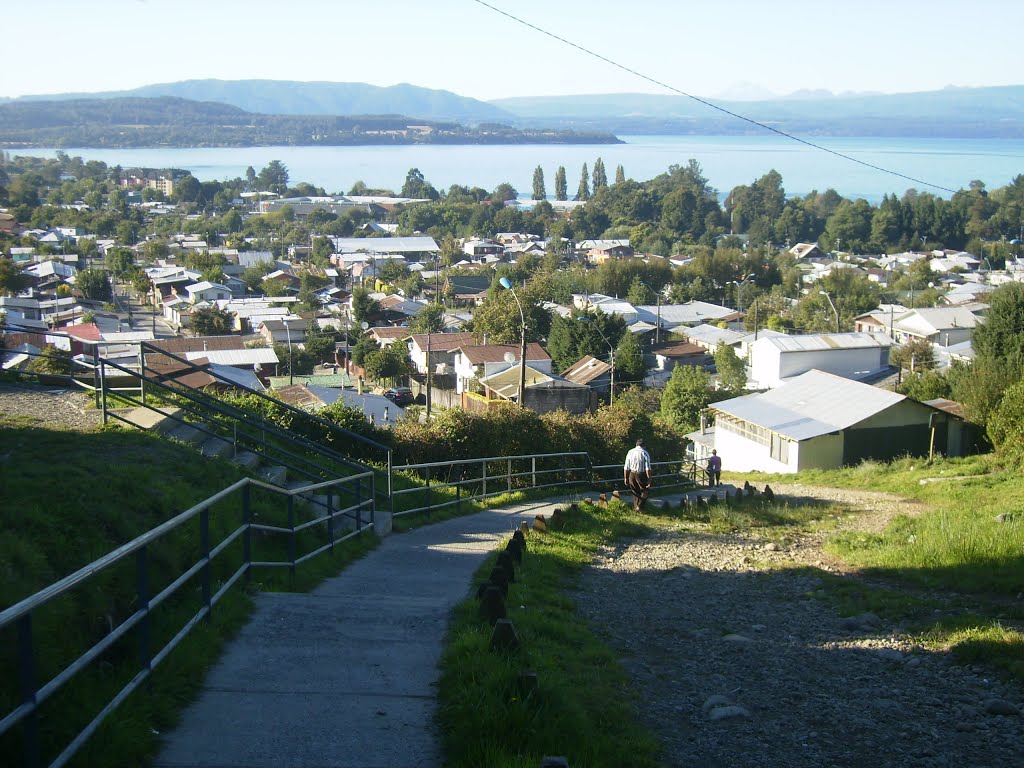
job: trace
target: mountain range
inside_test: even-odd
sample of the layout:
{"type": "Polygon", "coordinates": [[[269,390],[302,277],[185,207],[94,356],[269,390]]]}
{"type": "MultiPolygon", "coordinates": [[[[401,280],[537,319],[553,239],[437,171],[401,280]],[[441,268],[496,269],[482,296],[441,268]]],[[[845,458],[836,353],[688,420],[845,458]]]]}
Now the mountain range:
{"type": "Polygon", "coordinates": [[[127,91],[27,96],[5,102],[167,97],[224,104],[262,115],[311,116],[396,115],[428,121],[453,121],[472,125],[501,124],[517,128],[607,132],[618,134],[751,134],[765,131],[757,122],[780,131],[811,136],[887,136],[969,138],[1024,138],[1024,85],[980,88],[948,88],[936,91],[898,94],[835,94],[805,91],[781,98],[733,101],[702,101],[683,96],[628,93],[507,98],[488,102],[407,84],[382,87],[359,83],[306,82],[265,80],[190,80],[146,86],[127,91]]]}

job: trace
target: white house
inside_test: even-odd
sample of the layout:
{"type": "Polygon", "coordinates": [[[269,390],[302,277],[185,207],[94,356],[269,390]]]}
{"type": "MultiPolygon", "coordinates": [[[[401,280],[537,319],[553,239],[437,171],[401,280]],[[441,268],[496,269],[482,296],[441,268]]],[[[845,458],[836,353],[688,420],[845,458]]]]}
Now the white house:
{"type": "Polygon", "coordinates": [[[949,455],[962,455],[958,431],[949,425],[956,417],[902,395],[817,370],[806,373],[769,392],[744,396],[712,404],[710,409],[715,415],[714,443],[725,469],[743,472],[793,473],[808,469],[830,469],[870,459],[889,460],[902,455],[927,455],[934,442],[934,451],[949,455]]]}
{"type": "Polygon", "coordinates": [[[767,389],[779,386],[789,379],[815,369],[850,379],[863,379],[888,368],[891,340],[883,334],[863,333],[763,336],[749,345],[748,388],[753,389],[767,389]]]}
{"type": "Polygon", "coordinates": [[[450,333],[412,334],[409,341],[410,358],[414,366],[419,373],[427,373],[427,361],[428,349],[431,364],[435,373],[439,371],[438,366],[447,366],[454,370],[455,358],[459,349],[465,346],[473,345],[475,342],[472,333],[458,332],[450,333]]]}
{"type": "Polygon", "coordinates": [[[204,302],[212,302],[220,300],[228,300],[232,298],[231,289],[225,285],[208,281],[204,281],[194,284],[185,286],[185,290],[189,295],[189,300],[193,303],[204,302]]]}
{"type": "MultiPolygon", "coordinates": [[[[460,393],[474,389],[474,381],[486,378],[506,369],[520,364],[520,344],[485,344],[483,345],[466,345],[460,348],[455,357],[456,391],[460,393]]],[[[532,342],[527,344],[526,365],[541,373],[548,374],[552,373],[552,360],[538,343],[532,342]]]]}
{"type": "Polygon", "coordinates": [[[915,339],[922,339],[946,347],[971,339],[974,328],[980,323],[979,315],[988,307],[982,304],[914,309],[894,320],[893,328],[896,341],[901,343],[915,339]]]}

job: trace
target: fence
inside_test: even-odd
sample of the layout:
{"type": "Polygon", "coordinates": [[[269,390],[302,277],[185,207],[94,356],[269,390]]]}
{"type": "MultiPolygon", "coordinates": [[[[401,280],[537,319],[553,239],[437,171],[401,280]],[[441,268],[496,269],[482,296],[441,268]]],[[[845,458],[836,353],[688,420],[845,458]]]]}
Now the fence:
{"type": "Polygon", "coordinates": [[[55,757],[44,756],[51,768],[65,765],[116,708],[144,683],[154,670],[204,619],[209,621],[215,605],[240,581],[257,568],[287,567],[293,574],[300,565],[375,526],[374,473],[368,472],[289,491],[247,477],[45,589],[0,612],[0,633],[16,635],[16,664],[20,703],[0,719],[0,739],[13,739],[12,729],[20,725],[24,765],[33,767],[43,764],[42,745],[61,750],[55,757]],[[78,590],[109,590],[118,579],[130,578],[125,569],[134,571],[134,599],[125,618],[104,633],[102,638],[40,685],[36,681],[40,644],[52,644],[51,632],[60,632],[60,626],[50,627],[48,633],[34,632],[34,618],[60,598],[74,600],[78,590]],[[40,707],[64,687],[110,653],[123,660],[127,636],[134,631],[138,654],[128,680],[89,722],[63,747],[42,740],[40,732],[40,707]],[[151,586],[156,570],[150,565],[151,555],[173,538],[198,544],[198,558],[178,573],[163,578],[172,580],[155,593],[151,586]],[[167,631],[165,614],[158,629],[156,609],[165,605],[180,616],[180,606],[199,593],[201,606],[178,627],[167,631]],[[266,543],[265,538],[287,536],[284,558],[257,559],[253,550],[265,548],[272,554],[282,549],[266,543]],[[285,499],[284,508],[252,504],[252,489],[270,494],[269,499],[285,499]],[[240,523],[227,527],[220,515],[229,517],[232,505],[240,523]],[[167,640],[156,649],[153,639],[161,628],[167,640]],[[314,494],[327,499],[316,504],[305,503],[314,494]],[[219,517],[211,525],[211,511],[219,517]],[[213,542],[213,534],[220,533],[220,541],[213,542]],[[188,530],[194,521],[199,530],[188,530]],[[254,519],[258,509],[262,521],[254,519]]]}

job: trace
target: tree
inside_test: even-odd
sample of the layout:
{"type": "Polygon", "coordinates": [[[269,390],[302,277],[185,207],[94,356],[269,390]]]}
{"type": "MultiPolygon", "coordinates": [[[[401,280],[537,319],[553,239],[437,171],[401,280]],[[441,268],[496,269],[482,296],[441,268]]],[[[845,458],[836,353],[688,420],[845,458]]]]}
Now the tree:
{"type": "Polygon", "coordinates": [[[602,188],[608,186],[607,177],[602,157],[598,157],[595,161],[592,173],[592,190],[595,195],[602,188]]]}
{"type": "Polygon", "coordinates": [[[710,377],[706,372],[696,366],[676,365],[662,395],[660,407],[661,416],[682,433],[693,431],[699,427],[701,413],[711,400],[709,391],[710,377]]]}
{"type": "Polygon", "coordinates": [[[393,343],[381,349],[370,352],[364,358],[362,366],[370,378],[377,381],[392,380],[408,375],[412,369],[408,347],[403,344],[393,343]]]}
{"type": "Polygon", "coordinates": [[[738,395],[745,391],[747,383],[747,376],[746,365],[743,359],[738,356],[734,348],[722,341],[718,344],[714,353],[715,364],[721,387],[730,393],[738,395]]]}
{"type": "Polygon", "coordinates": [[[354,319],[358,323],[368,321],[372,318],[381,314],[381,307],[378,301],[370,296],[370,292],[367,288],[360,286],[355,289],[352,294],[352,310],[354,319]]]}
{"type": "Polygon", "coordinates": [[[197,308],[192,312],[191,321],[192,330],[195,336],[206,336],[225,335],[230,333],[232,329],[232,315],[226,311],[215,306],[197,308]]]}
{"type": "Polygon", "coordinates": [[[88,268],[79,272],[76,278],[76,286],[84,298],[92,300],[108,302],[112,300],[112,289],[108,273],[104,270],[93,268],[88,268]]]}
{"type": "Polygon", "coordinates": [[[417,168],[411,168],[408,172],[401,191],[401,197],[437,200],[440,196],[436,189],[426,181],[421,171],[417,168]]]}
{"type": "Polygon", "coordinates": [[[557,201],[565,201],[568,199],[567,194],[567,180],[565,168],[564,166],[559,166],[556,171],[554,183],[555,185],[555,196],[557,201]]]}
{"type": "Polygon", "coordinates": [[[445,310],[444,306],[438,303],[431,303],[419,311],[409,324],[409,329],[410,333],[438,333],[443,331],[444,327],[444,314],[445,310]]]}
{"type": "Polygon", "coordinates": [[[582,167],[580,180],[577,195],[575,199],[578,201],[586,201],[590,199],[590,191],[588,183],[588,169],[587,164],[585,161],[582,167]]]}
{"type": "Polygon", "coordinates": [[[546,194],[543,169],[539,164],[534,170],[533,179],[533,200],[542,200],[546,199],[546,194]]]}
{"type": "Polygon", "coordinates": [[[352,362],[359,366],[363,366],[368,355],[374,352],[379,351],[380,347],[373,337],[368,334],[363,334],[352,348],[351,353],[352,362]]]}
{"type": "Polygon", "coordinates": [[[315,320],[309,324],[304,345],[305,350],[315,362],[329,362],[334,358],[335,339],[332,334],[324,331],[315,320]]]}
{"type": "Polygon", "coordinates": [[[301,375],[308,375],[313,372],[316,361],[312,355],[294,343],[289,350],[289,345],[285,343],[274,343],[273,349],[279,361],[278,374],[282,376],[301,375]]]}
{"type": "Polygon", "coordinates": [[[259,172],[258,182],[260,189],[280,194],[284,194],[288,188],[289,172],[286,166],[280,160],[273,160],[259,172]]]}
{"type": "Polygon", "coordinates": [[[620,164],[616,166],[615,179],[615,184],[619,184],[624,183],[626,179],[623,166],[620,164]]]}
{"type": "Polygon", "coordinates": [[[135,257],[134,253],[131,249],[119,247],[108,249],[104,259],[107,269],[116,276],[122,275],[130,271],[135,263],[135,257]]]}
{"type": "Polygon", "coordinates": [[[72,371],[72,357],[70,352],[59,349],[52,345],[45,345],[39,357],[33,357],[27,367],[28,371],[39,374],[71,375],[72,371]]]}
{"type": "Polygon", "coordinates": [[[641,346],[635,334],[627,331],[622,336],[615,350],[615,363],[617,384],[641,384],[647,371],[641,346]]]}
{"type": "Polygon", "coordinates": [[[989,309],[984,323],[976,327],[972,335],[972,344],[976,357],[967,371],[951,370],[950,375],[955,398],[965,404],[968,417],[976,423],[986,425],[990,414],[995,411],[1009,387],[1024,378],[1024,332],[1024,284],[1014,282],[999,287],[988,296],[989,309]]]}
{"type": "Polygon", "coordinates": [[[0,295],[11,296],[17,295],[19,292],[28,286],[28,277],[15,263],[11,258],[0,256],[0,295]]]}

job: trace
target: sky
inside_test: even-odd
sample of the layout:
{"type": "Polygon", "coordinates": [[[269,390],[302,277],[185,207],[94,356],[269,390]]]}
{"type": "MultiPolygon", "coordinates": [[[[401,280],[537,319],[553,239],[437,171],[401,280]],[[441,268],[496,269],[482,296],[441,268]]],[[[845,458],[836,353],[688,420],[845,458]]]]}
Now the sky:
{"type": "MultiPolygon", "coordinates": [[[[161,0],[4,0],[4,63],[0,68],[0,96],[117,90],[190,79],[263,79],[370,83],[385,86],[404,82],[486,100],[504,97],[626,92],[669,93],[665,89],[517,23],[472,0],[161,0]]],[[[903,92],[1024,83],[1021,53],[1011,31],[1024,28],[1024,2],[1017,0],[566,0],[487,0],[490,4],[638,72],[687,93],[708,98],[786,94],[805,89],[839,92],[903,92]]]]}

